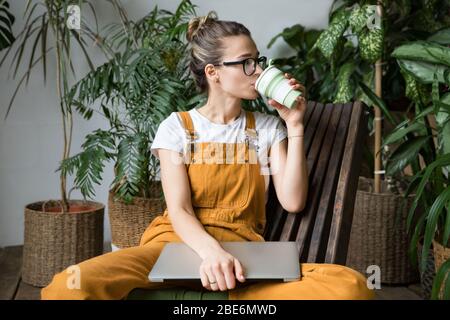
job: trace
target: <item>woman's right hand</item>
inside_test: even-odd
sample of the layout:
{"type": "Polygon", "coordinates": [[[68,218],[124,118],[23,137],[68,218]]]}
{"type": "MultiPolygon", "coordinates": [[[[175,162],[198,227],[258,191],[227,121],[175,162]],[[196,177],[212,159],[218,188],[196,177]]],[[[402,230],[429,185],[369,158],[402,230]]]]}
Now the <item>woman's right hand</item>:
{"type": "Polygon", "coordinates": [[[242,266],[239,260],[223,249],[215,250],[206,255],[200,266],[200,275],[203,287],[212,291],[217,291],[219,290],[224,291],[235,288],[235,279],[241,282],[245,282],[244,271],[242,266]]]}

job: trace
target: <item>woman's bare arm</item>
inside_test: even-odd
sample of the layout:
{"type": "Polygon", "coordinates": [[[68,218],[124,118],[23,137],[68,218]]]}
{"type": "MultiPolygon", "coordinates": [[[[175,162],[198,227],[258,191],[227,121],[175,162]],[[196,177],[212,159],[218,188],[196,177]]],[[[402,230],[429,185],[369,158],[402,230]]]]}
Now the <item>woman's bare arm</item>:
{"type": "MultiPolygon", "coordinates": [[[[304,146],[303,137],[293,137],[288,146],[287,139],[274,144],[271,149],[270,162],[273,169],[273,181],[277,196],[284,209],[292,213],[297,213],[303,210],[307,201],[308,187],[308,172],[307,163],[304,146]]],[[[299,134],[303,135],[303,127],[297,131],[288,129],[288,134],[291,135],[299,134]]]]}
{"type": "Polygon", "coordinates": [[[194,213],[191,201],[191,193],[185,165],[180,154],[174,151],[163,149],[159,149],[162,185],[168,210],[168,214],[175,231],[183,241],[197,253],[203,259],[210,251],[220,249],[221,247],[217,240],[210,235],[205,229],[194,213]]]}
{"type": "Polygon", "coordinates": [[[191,201],[191,194],[189,182],[184,162],[182,160],[182,155],[174,151],[159,149],[160,162],[161,166],[161,177],[163,189],[168,209],[169,217],[175,231],[183,241],[197,253],[203,260],[200,266],[200,275],[203,286],[209,290],[215,291],[219,290],[223,291],[234,288],[236,278],[241,282],[245,282],[244,272],[242,266],[238,260],[222,248],[219,242],[206,231],[201,223],[195,215],[191,201]]]}

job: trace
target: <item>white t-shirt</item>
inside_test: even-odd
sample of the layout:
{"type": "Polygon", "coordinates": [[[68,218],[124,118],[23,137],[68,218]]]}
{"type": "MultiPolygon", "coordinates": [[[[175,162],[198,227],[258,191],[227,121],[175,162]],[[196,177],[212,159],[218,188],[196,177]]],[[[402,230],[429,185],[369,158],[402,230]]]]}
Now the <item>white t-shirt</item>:
{"type": "MultiPolygon", "coordinates": [[[[233,143],[244,142],[245,136],[246,114],[243,108],[239,117],[230,124],[219,124],[212,122],[198,111],[195,107],[188,111],[193,123],[195,132],[198,138],[195,142],[204,142],[233,143]]],[[[268,151],[271,146],[287,137],[287,129],[278,117],[256,111],[253,112],[255,120],[255,127],[258,134],[258,141],[256,142],[258,158],[262,168],[261,172],[264,176],[265,180],[266,200],[267,201],[268,189],[270,178],[270,171],[267,166],[268,160],[268,151]]],[[[181,121],[176,112],[172,112],[169,116],[160,123],[152,144],[151,149],[152,154],[159,158],[157,149],[167,149],[183,153],[186,140],[186,135],[181,121]]]]}

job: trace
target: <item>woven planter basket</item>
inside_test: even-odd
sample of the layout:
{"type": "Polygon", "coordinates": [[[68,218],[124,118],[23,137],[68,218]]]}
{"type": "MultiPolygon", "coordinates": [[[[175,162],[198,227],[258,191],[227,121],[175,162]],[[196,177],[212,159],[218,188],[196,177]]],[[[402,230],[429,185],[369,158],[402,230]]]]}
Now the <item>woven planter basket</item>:
{"type": "Polygon", "coordinates": [[[132,203],[128,204],[118,199],[114,199],[114,192],[109,192],[108,208],[111,230],[111,240],[113,245],[121,249],[139,245],[142,235],[148,226],[157,216],[162,215],[166,207],[165,201],[159,197],[162,191],[161,185],[160,183],[155,187],[154,198],[150,198],[134,197],[132,203]]]}
{"type": "Polygon", "coordinates": [[[373,179],[359,177],[359,181],[354,210],[354,215],[347,259],[347,265],[365,274],[368,266],[373,265],[379,266],[381,270],[381,282],[389,284],[404,284],[418,282],[419,274],[416,266],[412,265],[408,256],[409,238],[406,231],[406,218],[414,197],[412,194],[405,205],[401,211],[403,196],[386,192],[387,188],[386,182],[382,180],[382,193],[372,193],[373,179]]]}
{"type": "Polygon", "coordinates": [[[46,210],[59,206],[60,201],[52,200],[51,201],[31,203],[25,207],[24,241],[23,254],[22,277],[24,282],[34,286],[41,287],[48,285],[55,274],[60,272],[70,266],[99,255],[103,253],[103,237],[104,205],[97,202],[72,200],[68,204],[87,206],[86,211],[64,213],[56,212],[42,212],[44,202],[46,210]]]}
{"type": "MultiPolygon", "coordinates": [[[[420,280],[422,292],[422,298],[428,300],[430,299],[432,290],[433,283],[435,275],[435,265],[434,252],[431,247],[428,253],[428,257],[425,269],[420,276],[420,280]]],[[[422,262],[421,261],[423,243],[419,242],[417,247],[417,251],[418,263],[422,262]]]]}
{"type": "MultiPolygon", "coordinates": [[[[450,248],[442,246],[440,243],[433,239],[433,248],[435,263],[435,270],[436,274],[437,272],[441,266],[446,260],[450,259],[450,248]]],[[[446,275],[444,281],[442,282],[442,286],[439,295],[440,298],[443,299],[443,289],[446,278],[447,279],[448,275],[446,275]]]]}

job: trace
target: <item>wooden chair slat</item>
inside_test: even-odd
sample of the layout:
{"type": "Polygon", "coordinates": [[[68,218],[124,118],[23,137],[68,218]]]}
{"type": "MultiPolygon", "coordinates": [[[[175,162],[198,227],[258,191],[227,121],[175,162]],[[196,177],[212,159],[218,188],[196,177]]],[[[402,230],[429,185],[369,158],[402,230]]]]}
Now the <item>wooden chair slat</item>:
{"type": "Polygon", "coordinates": [[[310,119],[308,123],[305,128],[304,138],[305,146],[305,151],[307,155],[308,153],[312,143],[313,138],[316,132],[317,127],[319,123],[324,109],[324,105],[318,102],[315,106],[310,119]]]}
{"type": "MultiPolygon", "coordinates": [[[[329,127],[326,140],[331,145],[332,151],[329,146],[325,151],[325,147],[322,151],[328,154],[328,160],[325,177],[329,177],[323,185],[321,198],[318,206],[308,252],[307,262],[323,262],[325,256],[328,239],[328,234],[331,222],[331,211],[333,207],[334,199],[337,183],[337,179],[331,179],[338,176],[344,147],[348,124],[351,113],[351,108],[340,105],[336,105],[329,127]]],[[[322,162],[326,156],[321,156],[322,162]]]]}
{"type": "Polygon", "coordinates": [[[367,117],[362,104],[359,101],[354,103],[351,117],[342,161],[342,165],[338,182],[334,205],[332,221],[325,260],[328,263],[332,263],[345,264],[347,253],[353,215],[354,202],[355,200],[362,155],[362,149],[361,144],[367,132],[367,117]]]}
{"type": "Polygon", "coordinates": [[[309,101],[308,104],[306,112],[304,118],[304,123],[305,127],[307,127],[309,120],[313,110],[315,110],[315,107],[317,103],[313,101],[309,101]]]}
{"type": "Polygon", "coordinates": [[[310,175],[310,189],[311,193],[308,194],[308,206],[298,215],[302,215],[301,223],[298,228],[294,231],[293,238],[297,242],[300,261],[305,261],[308,251],[312,231],[318,207],[322,194],[322,186],[326,178],[326,169],[333,144],[328,140],[334,140],[335,131],[331,125],[329,119],[333,119],[331,116],[332,112],[339,107],[328,103],[326,107],[327,115],[324,111],[324,118],[321,123],[321,129],[316,136],[318,141],[314,141],[312,151],[308,156],[308,168],[312,168],[312,171],[310,175]]]}
{"type": "MultiPolygon", "coordinates": [[[[309,189],[312,191],[309,195],[315,196],[320,194],[319,189],[315,192],[314,190],[321,187],[317,185],[315,178],[317,178],[318,174],[315,169],[319,153],[328,124],[333,108],[333,104],[327,104],[324,109],[316,128],[315,134],[309,151],[307,157],[308,169],[309,167],[308,178],[310,181],[309,189]]],[[[309,196],[307,202],[310,203],[305,210],[298,214],[288,213],[286,219],[280,239],[282,241],[287,241],[294,240],[299,229],[300,219],[302,225],[308,224],[313,214],[314,206],[311,203],[312,200],[309,196]]],[[[298,240],[299,250],[303,250],[303,243],[298,240]]]]}
{"type": "Polygon", "coordinates": [[[265,211],[271,213],[267,215],[267,219],[266,231],[263,237],[268,241],[278,241],[282,232],[282,228],[286,218],[285,211],[281,205],[279,204],[278,200],[275,201],[271,199],[277,198],[276,197],[275,189],[273,183],[270,183],[269,188],[269,194],[270,194],[268,202],[271,204],[272,211],[265,211]]]}

